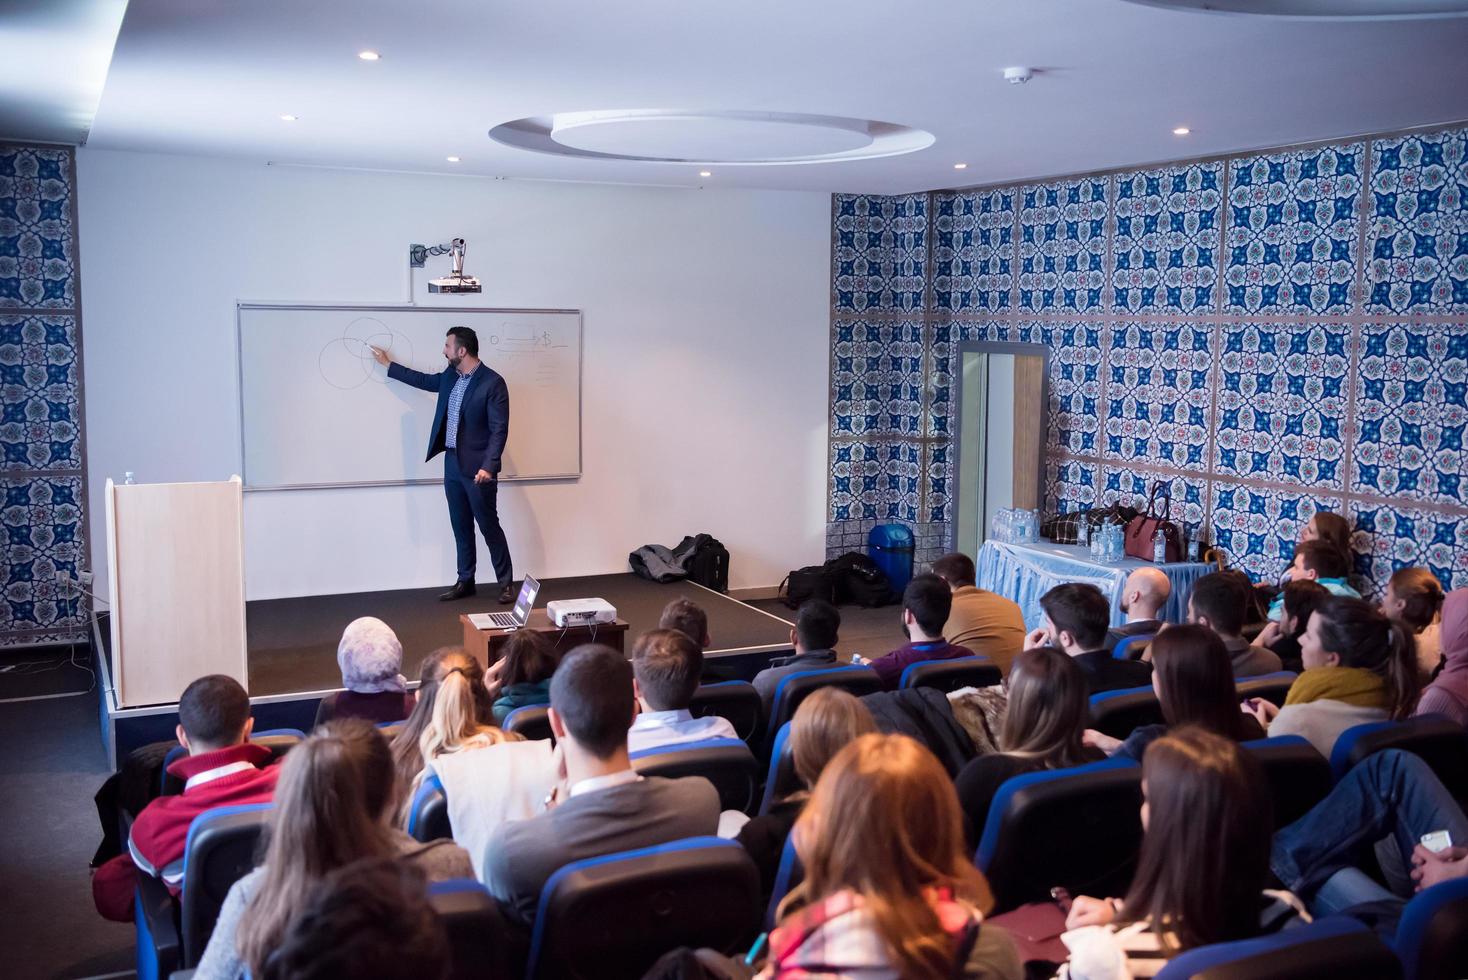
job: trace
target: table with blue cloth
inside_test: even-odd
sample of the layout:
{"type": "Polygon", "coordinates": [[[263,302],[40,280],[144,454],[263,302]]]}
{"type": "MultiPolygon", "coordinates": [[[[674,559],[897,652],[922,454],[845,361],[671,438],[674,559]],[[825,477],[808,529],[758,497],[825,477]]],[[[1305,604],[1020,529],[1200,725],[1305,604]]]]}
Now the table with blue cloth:
{"type": "Polygon", "coordinates": [[[1171,581],[1172,592],[1160,618],[1176,624],[1185,621],[1188,594],[1195,580],[1215,569],[1213,565],[1199,562],[1172,563],[1159,565],[1133,558],[1111,563],[1095,560],[1086,546],[1045,543],[1024,544],[987,541],[982,545],[977,564],[978,586],[1014,600],[1021,607],[1027,631],[1038,627],[1043,623],[1039,600],[1049,589],[1064,583],[1075,582],[1095,585],[1111,602],[1113,626],[1121,625],[1127,618],[1120,608],[1127,577],[1136,569],[1151,566],[1159,568],[1171,581]]]}

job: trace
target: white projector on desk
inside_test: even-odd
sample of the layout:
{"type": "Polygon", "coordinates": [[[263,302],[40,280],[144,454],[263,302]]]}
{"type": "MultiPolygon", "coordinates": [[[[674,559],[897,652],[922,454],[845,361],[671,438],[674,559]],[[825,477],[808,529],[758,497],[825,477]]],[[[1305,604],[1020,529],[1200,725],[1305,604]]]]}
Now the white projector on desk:
{"type": "Polygon", "coordinates": [[[614,623],[617,615],[615,607],[601,598],[586,598],[582,599],[549,601],[545,609],[552,623],[558,627],[588,626],[614,623]]]}

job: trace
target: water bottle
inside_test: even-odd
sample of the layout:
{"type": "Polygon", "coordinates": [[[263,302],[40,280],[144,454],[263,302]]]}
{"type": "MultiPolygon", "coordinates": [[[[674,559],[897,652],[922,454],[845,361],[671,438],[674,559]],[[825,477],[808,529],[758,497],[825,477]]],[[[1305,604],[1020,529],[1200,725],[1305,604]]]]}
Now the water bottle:
{"type": "Polygon", "coordinates": [[[1166,538],[1160,528],[1154,532],[1153,545],[1153,562],[1159,565],[1166,563],[1166,538]]]}
{"type": "Polygon", "coordinates": [[[124,485],[134,485],[134,471],[125,471],[124,478],[124,485]]]}
{"type": "MultiPolygon", "coordinates": [[[[1089,522],[1083,514],[1078,520],[1077,539],[1077,544],[1084,548],[1090,548],[1089,522]]],[[[1093,548],[1091,553],[1095,554],[1093,548]]]]}
{"type": "Polygon", "coordinates": [[[1190,562],[1198,562],[1200,551],[1199,530],[1195,529],[1188,537],[1187,550],[1187,560],[1190,562]]]}

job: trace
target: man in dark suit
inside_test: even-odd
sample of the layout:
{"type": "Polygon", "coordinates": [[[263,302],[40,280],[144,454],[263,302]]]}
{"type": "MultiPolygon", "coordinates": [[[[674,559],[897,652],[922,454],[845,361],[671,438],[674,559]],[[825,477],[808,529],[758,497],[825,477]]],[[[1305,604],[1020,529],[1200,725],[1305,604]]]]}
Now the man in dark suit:
{"type": "Polygon", "coordinates": [[[1053,588],[1040,598],[1044,624],[1026,636],[1025,650],[1052,645],[1067,654],[1084,671],[1091,695],[1105,691],[1146,686],[1151,682],[1152,665],[1138,661],[1117,661],[1104,645],[1111,614],[1110,604],[1096,586],[1080,583],[1066,583],[1053,588]]]}
{"type": "Polygon", "coordinates": [[[512,563],[507,541],[497,515],[497,481],[509,427],[509,396],[504,378],[479,360],[477,334],[468,327],[454,326],[447,333],[443,353],[449,365],[440,374],[421,373],[393,362],[386,349],[371,347],[376,360],[388,368],[388,377],[439,395],[426,459],[445,452],[445,489],[457,550],[457,582],[440,600],[454,600],[475,595],[476,546],[473,526],[477,522],[490,552],[500,590],[498,600],[503,605],[513,601],[512,563]]]}

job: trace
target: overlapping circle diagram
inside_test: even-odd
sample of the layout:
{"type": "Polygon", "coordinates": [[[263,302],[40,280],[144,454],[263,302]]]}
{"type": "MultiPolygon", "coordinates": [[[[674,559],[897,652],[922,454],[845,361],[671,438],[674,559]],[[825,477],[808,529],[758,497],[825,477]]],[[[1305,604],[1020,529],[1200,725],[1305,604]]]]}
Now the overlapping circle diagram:
{"type": "Polygon", "coordinates": [[[379,320],[371,317],[360,317],[347,324],[341,337],[332,339],[322,349],[318,358],[318,367],[323,380],[339,390],[352,390],[370,382],[387,383],[386,369],[375,361],[371,348],[375,346],[384,349],[399,363],[411,363],[413,359],[412,343],[406,336],[393,330],[379,320]]]}

